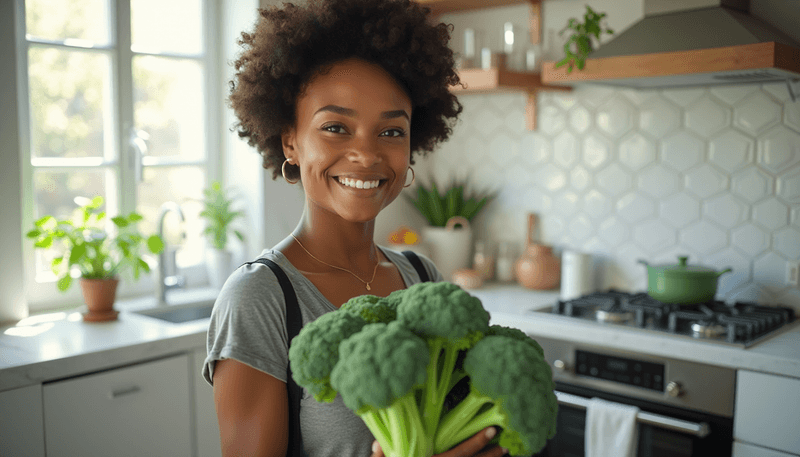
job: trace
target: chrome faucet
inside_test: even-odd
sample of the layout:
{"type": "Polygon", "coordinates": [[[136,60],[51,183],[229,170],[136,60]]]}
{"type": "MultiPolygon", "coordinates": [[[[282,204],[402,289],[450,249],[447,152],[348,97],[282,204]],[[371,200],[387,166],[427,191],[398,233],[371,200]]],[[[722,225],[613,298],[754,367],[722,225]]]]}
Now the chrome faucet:
{"type": "MultiPolygon", "coordinates": [[[[184,278],[176,274],[177,268],[175,260],[175,250],[171,250],[165,241],[164,248],[159,255],[156,283],[156,296],[158,301],[157,306],[167,306],[166,293],[168,289],[184,287],[184,278]]],[[[164,222],[167,214],[172,211],[175,211],[183,223],[185,220],[184,214],[179,204],[172,202],[165,202],[160,208],[158,220],[158,232],[163,241],[164,238],[164,222]]]]}

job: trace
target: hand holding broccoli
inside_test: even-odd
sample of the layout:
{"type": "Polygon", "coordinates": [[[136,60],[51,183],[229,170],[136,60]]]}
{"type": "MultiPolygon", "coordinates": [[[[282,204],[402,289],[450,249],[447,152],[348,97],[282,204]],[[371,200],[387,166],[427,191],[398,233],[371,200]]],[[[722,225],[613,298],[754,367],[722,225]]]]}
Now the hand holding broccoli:
{"type": "Polygon", "coordinates": [[[557,406],[551,372],[538,343],[519,330],[489,325],[489,314],[478,299],[453,283],[419,283],[383,298],[367,295],[351,299],[338,311],[324,315],[306,326],[291,343],[289,357],[294,379],[319,401],[330,402],[339,394],[346,405],[362,418],[388,457],[427,457],[445,452],[489,427],[496,426],[499,432],[493,441],[509,451],[510,455],[529,455],[539,451],[554,434],[557,406]]]}

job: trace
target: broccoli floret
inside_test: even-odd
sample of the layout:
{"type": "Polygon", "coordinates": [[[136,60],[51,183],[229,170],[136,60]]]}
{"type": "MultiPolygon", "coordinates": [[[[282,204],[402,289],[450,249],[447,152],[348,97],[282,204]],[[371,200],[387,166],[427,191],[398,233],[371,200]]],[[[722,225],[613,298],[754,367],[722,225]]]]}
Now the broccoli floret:
{"type": "Polygon", "coordinates": [[[479,299],[469,294],[458,286],[448,282],[428,282],[416,284],[406,289],[397,308],[398,321],[425,339],[428,345],[431,362],[428,367],[428,379],[422,392],[426,430],[433,435],[439,422],[447,395],[464,374],[455,368],[459,352],[468,349],[481,339],[488,330],[490,315],[483,307],[479,299]]]}
{"type": "Polygon", "coordinates": [[[529,344],[543,357],[544,353],[543,349],[538,342],[519,329],[497,325],[491,325],[487,333],[487,336],[496,335],[509,337],[529,344]]]}
{"type": "Polygon", "coordinates": [[[363,295],[352,298],[340,307],[341,311],[353,313],[360,315],[367,323],[388,323],[397,319],[397,305],[400,301],[390,299],[387,297],[380,297],[373,295],[363,295]]]}
{"type": "Polygon", "coordinates": [[[393,322],[388,324],[381,323],[369,324],[340,345],[339,360],[331,374],[331,384],[340,394],[345,404],[363,419],[380,443],[385,454],[390,457],[427,456],[432,455],[433,435],[426,432],[416,398],[417,388],[426,382],[426,368],[428,364],[428,349],[425,341],[398,323],[393,322]]]}
{"type": "Polygon", "coordinates": [[[336,390],[331,387],[330,380],[331,373],[339,358],[339,347],[341,342],[362,329],[367,322],[358,314],[335,311],[323,315],[304,326],[300,333],[291,341],[289,352],[289,360],[293,378],[298,385],[304,387],[320,402],[332,402],[336,396],[336,390]]]}
{"type": "Polygon", "coordinates": [[[557,405],[551,371],[548,364],[534,346],[516,337],[493,335],[484,338],[468,351],[464,363],[464,369],[470,380],[470,393],[453,409],[446,414],[443,418],[436,435],[434,451],[438,453],[451,448],[486,427],[494,425],[503,428],[498,437],[499,445],[509,450],[510,455],[529,455],[539,451],[555,433],[557,405]]]}

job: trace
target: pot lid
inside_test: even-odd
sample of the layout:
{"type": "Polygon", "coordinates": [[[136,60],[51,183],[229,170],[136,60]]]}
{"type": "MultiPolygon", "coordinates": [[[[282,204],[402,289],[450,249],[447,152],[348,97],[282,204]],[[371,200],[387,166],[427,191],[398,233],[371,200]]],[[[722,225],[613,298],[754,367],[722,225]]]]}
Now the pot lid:
{"type": "Polygon", "coordinates": [[[688,256],[678,256],[678,264],[654,265],[652,268],[671,274],[716,274],[719,272],[712,268],[700,265],[688,265],[688,256]]]}

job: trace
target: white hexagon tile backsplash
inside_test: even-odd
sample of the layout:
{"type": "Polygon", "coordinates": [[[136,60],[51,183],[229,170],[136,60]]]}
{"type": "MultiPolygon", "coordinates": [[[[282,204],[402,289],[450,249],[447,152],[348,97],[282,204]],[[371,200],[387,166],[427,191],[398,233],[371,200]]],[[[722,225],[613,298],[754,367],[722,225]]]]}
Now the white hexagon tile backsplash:
{"type": "Polygon", "coordinates": [[[785,285],[786,263],[800,261],[800,101],[792,102],[784,84],[769,84],[640,91],[584,86],[567,93],[554,92],[538,94],[538,130],[528,132],[524,127],[525,96],[521,94],[467,94],[459,97],[465,109],[451,139],[436,152],[418,162],[418,175],[430,173],[442,180],[467,173],[479,187],[500,189],[499,198],[475,220],[475,236],[494,246],[509,240],[520,250],[524,244],[528,211],[540,214],[540,240],[558,249],[577,249],[594,254],[604,268],[600,288],[614,287],[636,291],[646,288],[646,274],[638,259],[670,263],[679,254],[689,255],[690,261],[718,268],[733,266],[734,272],[720,279],[719,298],[727,300],[752,300],[768,304],[782,303],[800,308],[800,290],[785,285]]]}

